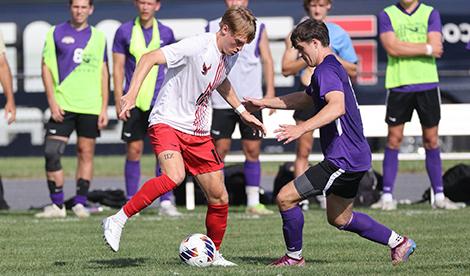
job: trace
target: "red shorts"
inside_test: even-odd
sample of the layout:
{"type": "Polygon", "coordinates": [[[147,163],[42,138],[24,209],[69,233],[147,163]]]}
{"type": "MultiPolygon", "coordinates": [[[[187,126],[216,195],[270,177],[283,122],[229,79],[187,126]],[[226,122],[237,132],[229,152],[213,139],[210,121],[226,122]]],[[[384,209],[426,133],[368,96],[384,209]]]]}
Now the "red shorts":
{"type": "Polygon", "coordinates": [[[184,161],[185,168],[190,174],[195,175],[217,171],[223,169],[224,165],[223,162],[217,153],[211,136],[197,136],[188,134],[175,129],[165,124],[160,123],[151,126],[148,130],[148,133],[150,137],[154,152],[157,157],[159,153],[168,150],[176,151],[181,153],[184,161]]]}

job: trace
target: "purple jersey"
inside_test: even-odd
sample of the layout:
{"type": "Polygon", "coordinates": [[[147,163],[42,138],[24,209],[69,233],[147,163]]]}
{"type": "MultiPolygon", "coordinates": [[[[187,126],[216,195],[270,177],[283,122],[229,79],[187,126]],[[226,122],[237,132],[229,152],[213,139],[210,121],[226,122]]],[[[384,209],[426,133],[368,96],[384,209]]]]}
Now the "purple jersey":
{"type": "Polygon", "coordinates": [[[466,48],[468,50],[470,50],[470,41],[469,41],[466,48]]]}
{"type": "MultiPolygon", "coordinates": [[[[406,85],[398,87],[392,88],[391,91],[398,92],[416,92],[429,90],[434,89],[438,87],[438,83],[425,83],[419,84],[406,85]]],[[[439,12],[435,9],[433,9],[428,19],[428,32],[442,32],[442,26],[439,12]]],[[[390,18],[386,12],[382,11],[378,16],[379,24],[379,33],[394,32],[394,30],[390,18]]],[[[415,9],[409,14],[398,2],[396,5],[402,12],[411,16],[417,11],[421,4],[419,3],[415,9]]]]}
{"type": "MultiPolygon", "coordinates": [[[[81,30],[77,30],[71,26],[70,22],[65,22],[55,27],[53,36],[55,44],[59,75],[59,82],[62,82],[81,62],[81,55],[91,36],[91,27],[89,26],[81,30]]],[[[106,48],[104,53],[104,61],[107,62],[106,48]]]]}
{"type": "MultiPolygon", "coordinates": [[[[120,26],[115,35],[112,52],[126,55],[125,64],[125,81],[124,94],[128,91],[131,79],[136,66],[136,61],[134,56],[129,52],[131,36],[132,36],[132,30],[134,26],[134,20],[124,23],[120,26]]],[[[173,32],[170,28],[157,21],[160,37],[160,47],[176,42],[173,32]]],[[[153,107],[159,91],[163,83],[166,69],[166,65],[161,65],[159,66],[154,95],[151,104],[153,107]]],[[[153,31],[153,27],[146,29],[142,27],[143,32],[147,47],[152,39],[153,31]]]]}
{"type": "Polygon", "coordinates": [[[323,154],[326,159],[347,172],[354,172],[367,171],[371,166],[371,152],[367,141],[363,133],[363,127],[360,113],[353,89],[346,71],[338,61],[332,54],[325,57],[322,63],[317,66],[312,77],[310,86],[305,91],[312,97],[316,114],[327,104],[325,97],[327,93],[334,91],[339,91],[344,93],[345,108],[345,114],[329,124],[320,128],[320,141],[323,154]]]}

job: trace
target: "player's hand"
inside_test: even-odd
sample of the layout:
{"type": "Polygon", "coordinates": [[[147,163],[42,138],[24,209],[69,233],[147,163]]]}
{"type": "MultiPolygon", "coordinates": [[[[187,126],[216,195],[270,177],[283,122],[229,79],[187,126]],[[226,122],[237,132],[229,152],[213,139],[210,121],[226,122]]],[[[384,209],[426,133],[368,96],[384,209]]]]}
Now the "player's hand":
{"type": "Polygon", "coordinates": [[[256,112],[265,108],[265,106],[262,99],[257,99],[248,97],[244,97],[243,100],[242,104],[244,105],[246,109],[249,113],[256,112]]]}
{"type": "Polygon", "coordinates": [[[117,103],[115,104],[116,116],[119,120],[120,119],[119,116],[121,112],[121,108],[120,103],[117,103]]]}
{"type": "Polygon", "coordinates": [[[251,127],[256,134],[262,133],[260,134],[263,136],[265,136],[267,132],[265,127],[262,122],[261,122],[254,116],[248,112],[246,111],[245,111],[240,114],[240,117],[245,124],[251,127]]]}
{"type": "Polygon", "coordinates": [[[104,129],[107,125],[109,120],[108,119],[107,111],[105,110],[99,114],[98,121],[98,129],[104,129]]]}
{"type": "Polygon", "coordinates": [[[274,130],[274,132],[276,135],[277,141],[280,142],[284,141],[283,145],[284,144],[287,144],[297,139],[303,134],[306,132],[300,125],[290,125],[282,124],[281,126],[280,124],[278,129],[274,130]]]}
{"type": "Polygon", "coordinates": [[[55,104],[50,107],[51,111],[51,115],[52,119],[56,122],[63,122],[65,113],[64,111],[59,105],[55,104]]]}
{"type": "Polygon", "coordinates": [[[441,42],[436,42],[438,43],[431,43],[431,45],[433,49],[433,51],[431,55],[436,58],[440,58],[442,56],[443,52],[443,46],[441,42]]]}
{"type": "Polygon", "coordinates": [[[4,116],[8,123],[9,124],[13,123],[16,119],[16,108],[15,103],[11,101],[7,101],[4,108],[5,111],[4,116]]]}
{"type": "Polygon", "coordinates": [[[122,120],[126,121],[130,116],[130,110],[132,110],[135,106],[135,98],[129,93],[127,93],[127,94],[121,97],[121,100],[120,105],[121,111],[119,114],[119,118],[122,120]]]}

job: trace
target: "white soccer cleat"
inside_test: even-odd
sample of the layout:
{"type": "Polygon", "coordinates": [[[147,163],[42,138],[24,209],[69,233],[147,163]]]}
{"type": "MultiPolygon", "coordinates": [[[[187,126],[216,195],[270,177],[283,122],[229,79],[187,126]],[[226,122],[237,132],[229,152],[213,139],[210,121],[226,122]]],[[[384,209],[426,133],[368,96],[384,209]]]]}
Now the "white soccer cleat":
{"type": "Polygon", "coordinates": [[[80,203],[79,203],[72,207],[72,210],[77,217],[82,218],[88,218],[90,216],[90,212],[89,211],[85,206],[80,203]]]}
{"type": "Polygon", "coordinates": [[[397,208],[397,201],[395,200],[383,200],[383,198],[380,199],[380,200],[370,206],[373,209],[381,209],[385,211],[389,211],[396,210],[397,208]]]}
{"type": "Polygon", "coordinates": [[[122,232],[123,226],[112,216],[109,217],[105,218],[102,222],[102,227],[104,232],[103,236],[105,241],[110,247],[116,253],[119,249],[120,240],[122,232]]]}
{"type": "Polygon", "coordinates": [[[225,259],[219,251],[215,251],[214,260],[212,264],[212,266],[218,266],[227,267],[232,266],[236,266],[238,265],[234,263],[225,259]]]}
{"type": "Polygon", "coordinates": [[[175,205],[173,205],[171,201],[167,200],[160,202],[159,214],[160,216],[173,217],[181,217],[182,215],[177,209],[175,205]]]}
{"type": "Polygon", "coordinates": [[[433,204],[432,203],[432,208],[438,209],[455,210],[463,208],[465,208],[466,204],[465,203],[455,202],[452,201],[448,198],[446,197],[442,200],[435,200],[433,204]]]}
{"type": "Polygon", "coordinates": [[[35,214],[35,217],[38,218],[65,218],[66,216],[66,210],[64,205],[62,208],[59,208],[56,204],[51,204],[51,205],[46,206],[42,212],[35,214]]]}

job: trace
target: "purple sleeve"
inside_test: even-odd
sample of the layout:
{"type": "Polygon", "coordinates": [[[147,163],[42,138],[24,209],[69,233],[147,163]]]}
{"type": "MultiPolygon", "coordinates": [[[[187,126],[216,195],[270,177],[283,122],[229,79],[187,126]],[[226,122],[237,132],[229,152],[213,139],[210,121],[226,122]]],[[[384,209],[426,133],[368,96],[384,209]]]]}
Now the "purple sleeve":
{"type": "Polygon", "coordinates": [[[342,84],[342,82],[336,70],[332,67],[325,67],[315,74],[314,79],[317,84],[319,88],[319,94],[321,98],[324,98],[327,93],[334,91],[342,91],[344,90],[342,84]]]}
{"type": "Polygon", "coordinates": [[[112,51],[113,53],[117,53],[126,54],[126,37],[125,37],[123,25],[121,25],[121,26],[116,32],[113,43],[112,51]]]}
{"type": "Polygon", "coordinates": [[[394,32],[394,31],[390,18],[386,12],[385,11],[381,11],[378,16],[379,26],[379,34],[381,34],[387,32],[394,32]]]}
{"type": "Polygon", "coordinates": [[[466,48],[468,50],[470,50],[470,41],[469,41],[466,48]]]}
{"type": "Polygon", "coordinates": [[[439,12],[435,9],[433,9],[429,17],[428,22],[428,33],[431,32],[442,32],[442,27],[441,20],[439,12]]]}

